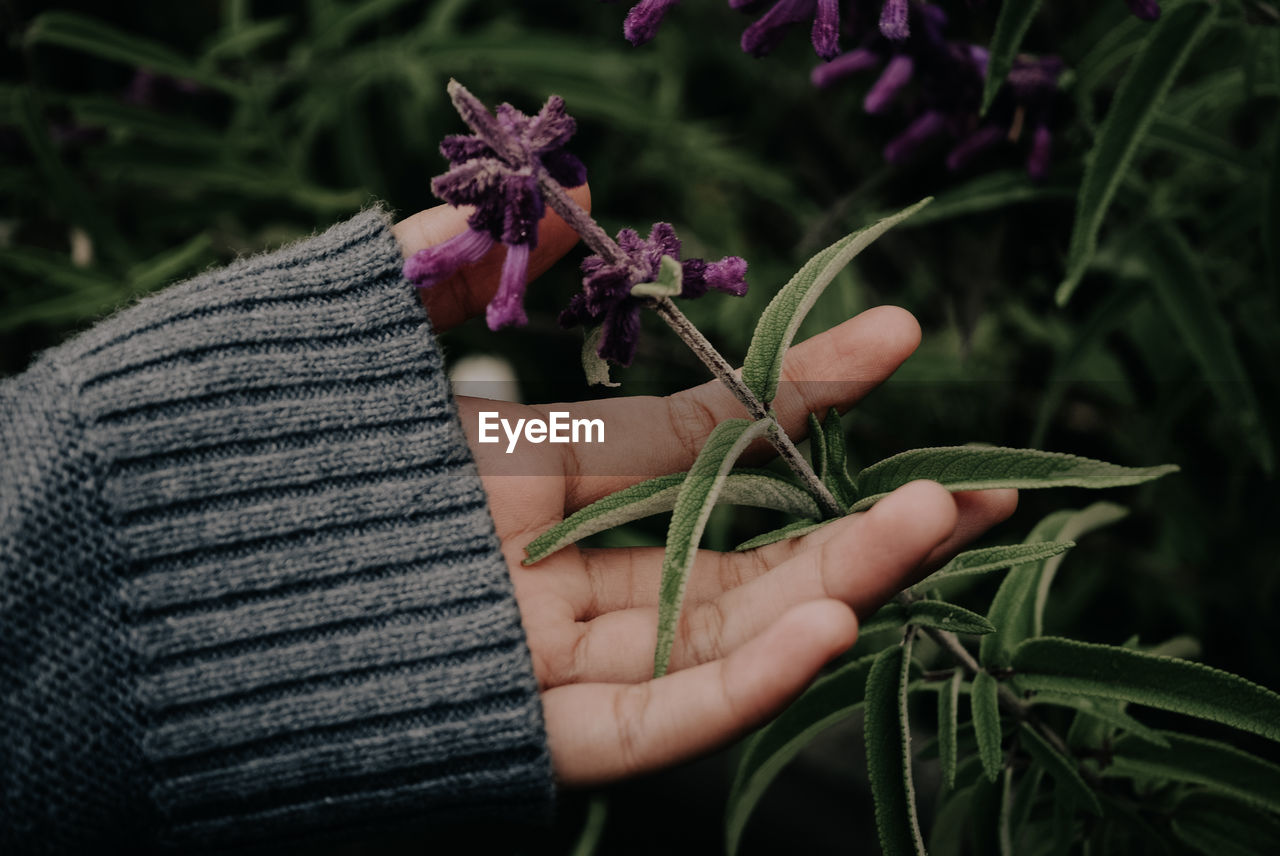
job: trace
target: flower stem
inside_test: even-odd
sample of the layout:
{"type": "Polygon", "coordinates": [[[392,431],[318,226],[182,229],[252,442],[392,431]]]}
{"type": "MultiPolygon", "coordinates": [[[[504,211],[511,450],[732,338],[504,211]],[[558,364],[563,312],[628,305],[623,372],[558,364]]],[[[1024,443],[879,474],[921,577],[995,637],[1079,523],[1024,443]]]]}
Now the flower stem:
{"type": "MultiPolygon", "coordinates": [[[[726,360],[669,298],[648,299],[648,303],[711,371],[713,375],[726,385],[755,420],[769,418],[771,413],[744,383],[726,360]]],[[[590,248],[611,264],[633,267],[633,262],[591,216],[568,195],[560,184],[541,171],[538,177],[539,187],[548,205],[572,227],[590,248]]],[[[843,516],[844,512],[830,491],[821,481],[786,433],[776,424],[767,434],[768,440],[817,501],[825,517],[832,518],[843,516]]]]}
{"type": "MultiPolygon", "coordinates": [[[[755,420],[771,417],[769,410],[742,381],[738,374],[715,348],[670,299],[651,299],[650,303],[659,315],[745,407],[755,420]]],[[[801,454],[785,431],[776,423],[766,436],[782,458],[801,480],[818,502],[825,516],[829,518],[843,517],[844,511],[801,454]]]]}

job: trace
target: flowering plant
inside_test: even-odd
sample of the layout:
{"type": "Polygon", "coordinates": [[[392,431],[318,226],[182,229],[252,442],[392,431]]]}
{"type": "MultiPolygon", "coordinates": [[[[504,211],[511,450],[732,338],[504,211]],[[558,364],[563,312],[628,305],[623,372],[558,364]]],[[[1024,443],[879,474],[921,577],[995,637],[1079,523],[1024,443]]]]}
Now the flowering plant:
{"type": "MultiPolygon", "coordinates": [[[[1124,711],[1129,702],[1199,717],[1280,741],[1280,696],[1233,675],[1135,646],[1104,646],[1042,635],[1046,591],[1073,540],[1124,517],[1124,508],[1105,502],[1050,515],[1020,544],[966,551],[862,623],[862,635],[883,639],[879,646],[828,674],[746,745],[730,799],[726,831],[729,852],[737,851],[753,807],[781,767],[824,727],[858,709],[865,711],[867,755],[881,843],[886,854],[924,854],[927,838],[917,814],[913,767],[911,698],[933,694],[938,704],[938,753],[950,812],[940,813],[933,836],[944,843],[969,805],[995,798],[1003,853],[1017,836],[1037,841],[1068,834],[1114,798],[1106,777],[1128,778],[1140,789],[1154,776],[1176,777],[1201,764],[1252,764],[1227,745],[1151,728],[1124,711]],[[985,616],[953,604],[944,596],[959,580],[1008,571],[985,616]],[[1052,824],[1036,822],[1035,809],[1043,781],[1053,781],[1059,809],[1052,824]],[[1054,708],[1075,712],[1069,732],[1058,731],[1054,708]],[[970,696],[971,725],[960,726],[959,697],[970,696]],[[1175,746],[1190,759],[1184,766],[1162,753],[1175,746]],[[963,637],[981,637],[975,652],[963,637]]],[[[776,509],[798,518],[738,545],[750,551],[813,531],[838,518],[866,510],[914,478],[934,479],[950,491],[1063,487],[1104,488],[1144,483],[1178,469],[1171,466],[1128,468],[1075,456],[1025,449],[972,446],[911,449],[850,474],[839,413],[809,414],[811,458],[806,458],[773,415],[784,355],[806,313],[843,267],[880,236],[927,206],[928,199],[837,241],[814,256],[771,300],[759,321],[741,369],[737,372],[678,309],[671,298],[700,296],[711,289],[744,294],[746,261],[732,256],[713,263],[680,257],[680,242],[669,224],[654,224],[647,238],[625,228],[614,241],[564,191],[565,182],[585,181],[585,170],[562,149],[574,127],[561,99],[553,96],[534,118],[503,104],[494,116],[455,80],[449,94],[475,136],[447,138],[442,148],[452,167],[432,185],[446,200],[474,205],[472,233],[420,253],[406,263],[406,273],[425,288],[477,255],[457,248],[508,243],[503,283],[487,314],[491,328],[524,320],[518,306],[534,213],[549,205],[579,232],[594,252],[582,263],[583,285],[561,316],[564,323],[602,322],[583,355],[589,377],[607,379],[598,362],[631,363],[641,308],[652,308],[742,404],[745,418],[726,419],[713,429],[689,471],[643,481],[582,508],[526,545],[529,566],[587,536],[656,513],[671,511],[661,581],[653,675],[668,671],[696,551],[712,507],[720,502],[776,509]],[[793,477],[737,468],[737,458],[758,438],[772,443],[793,477]]],[[[1201,799],[1201,788],[1179,792],[1183,801],[1201,799]]]]}

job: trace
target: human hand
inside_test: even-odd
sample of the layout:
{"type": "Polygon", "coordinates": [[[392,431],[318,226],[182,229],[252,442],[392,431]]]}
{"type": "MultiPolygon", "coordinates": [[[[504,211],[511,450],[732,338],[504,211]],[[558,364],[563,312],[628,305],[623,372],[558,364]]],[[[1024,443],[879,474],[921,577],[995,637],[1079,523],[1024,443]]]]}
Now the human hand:
{"type": "MultiPolygon", "coordinates": [[[[745,414],[727,389],[716,380],[672,396],[623,398],[565,405],[522,405],[459,397],[460,415],[483,480],[499,539],[510,570],[542,697],[545,722],[556,776],[565,785],[595,784],[677,763],[724,744],[777,713],[811,681],[825,663],[852,645],[862,618],[1014,510],[1015,491],[950,494],[932,481],[907,484],[866,512],[848,516],[804,537],[743,553],[699,551],[690,581],[669,675],[651,680],[662,548],[583,549],[571,545],[529,568],[521,565],[529,541],[579,508],[637,481],[688,468],[709,431],[721,420],[745,414]],[[483,408],[509,420],[548,417],[552,410],[571,410],[575,418],[603,419],[611,436],[608,444],[526,445],[519,456],[507,455],[501,445],[477,443],[477,414],[483,408]],[[626,449],[626,476],[618,473],[618,448],[626,449]]],[[[913,317],[901,309],[881,306],[790,349],[784,367],[785,382],[773,406],[783,427],[794,439],[804,437],[807,413],[848,408],[896,369],[916,347],[921,333],[913,317]]],[[[497,286],[501,249],[424,293],[424,302],[438,331],[481,313],[497,286]]],[[[465,213],[445,206],[418,214],[395,227],[406,256],[464,229],[465,213]]],[[[530,264],[535,276],[576,243],[576,237],[554,213],[547,214],[530,264]]],[[[586,187],[576,190],[580,204],[586,202],[586,187]]]]}

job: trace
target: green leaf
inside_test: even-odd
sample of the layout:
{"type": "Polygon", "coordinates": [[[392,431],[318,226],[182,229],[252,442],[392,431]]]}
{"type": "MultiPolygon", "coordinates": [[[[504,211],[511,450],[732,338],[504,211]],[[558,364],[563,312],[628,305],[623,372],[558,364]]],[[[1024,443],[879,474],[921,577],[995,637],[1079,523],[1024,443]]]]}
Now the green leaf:
{"type": "Polygon", "coordinates": [[[1121,700],[1202,718],[1280,741],[1280,695],[1235,675],[1194,662],[1153,655],[1118,647],[1048,637],[1024,641],[1015,652],[1012,661],[1019,688],[1121,700]]]}
{"type": "Polygon", "coordinates": [[[192,80],[231,94],[239,94],[242,88],[216,74],[207,72],[162,44],[124,32],[103,22],[90,17],[68,12],[47,12],[34,19],[23,36],[26,45],[51,44],[91,54],[106,59],[182,79],[192,80]]]}
{"type": "Polygon", "coordinates": [[[1003,0],[989,50],[988,72],[984,85],[981,113],[986,114],[1012,66],[1024,37],[1041,4],[1041,0],[1003,0]]]}
{"type": "MultiPolygon", "coordinates": [[[[1270,170],[1266,184],[1264,201],[1260,215],[1261,235],[1274,235],[1280,233],[1280,122],[1276,122],[1270,170]]],[[[1280,293],[1280,251],[1275,240],[1263,241],[1273,293],[1280,293]]]]}
{"type": "Polygon", "coordinates": [[[1249,753],[1217,741],[1173,732],[1161,732],[1170,744],[1169,750],[1129,737],[1122,738],[1115,743],[1113,762],[1101,771],[1103,776],[1147,780],[1166,780],[1202,785],[1217,793],[1274,812],[1280,812],[1280,767],[1249,753]]]}
{"type": "Polygon", "coordinates": [[[611,381],[608,361],[598,356],[598,348],[603,335],[603,325],[590,329],[586,335],[581,352],[581,360],[588,385],[601,385],[607,387],[619,387],[620,383],[611,381]]]}
{"type": "Polygon", "coordinates": [[[1179,802],[1171,811],[1171,828],[1176,837],[1188,846],[1207,856],[1251,856],[1280,853],[1280,825],[1275,816],[1263,813],[1234,801],[1203,792],[1193,792],[1179,802]]]}
{"type": "Polygon", "coordinates": [[[1201,159],[1213,166],[1238,171],[1249,172],[1261,170],[1262,166],[1257,160],[1222,138],[1208,132],[1180,117],[1163,114],[1154,118],[1147,135],[1146,144],[1169,151],[1181,156],[1201,159]]]}
{"type": "Polygon", "coordinates": [[[943,782],[947,789],[955,788],[957,753],[957,719],[959,691],[963,678],[963,672],[957,668],[949,681],[939,687],[938,698],[939,757],[943,782]]]}
{"type": "Polygon", "coordinates": [[[638,283],[633,286],[630,293],[635,297],[651,297],[658,298],[678,296],[682,290],[682,268],[680,263],[670,256],[664,255],[660,258],[658,278],[654,281],[638,283]]]}
{"type": "Polygon", "coordinates": [[[868,677],[875,655],[870,655],[847,664],[815,682],[774,721],[757,732],[745,745],[728,798],[726,817],[726,845],[729,855],[736,853],[747,822],[758,801],[781,770],[820,733],[851,716],[862,706],[868,677]]]}
{"type": "Polygon", "coordinates": [[[973,634],[989,634],[997,629],[984,617],[967,609],[939,600],[920,599],[911,602],[906,611],[906,622],[917,626],[936,628],[958,633],[973,634]]]}
{"type": "Polygon", "coordinates": [[[739,544],[734,549],[735,553],[754,549],[784,540],[801,536],[817,530],[834,521],[830,520],[824,521],[820,520],[805,519],[795,521],[777,529],[761,534],[739,544]]]}
{"type": "Polygon", "coordinates": [[[1157,222],[1147,230],[1144,254],[1156,296],[1182,342],[1194,357],[1217,399],[1232,421],[1239,425],[1265,471],[1272,472],[1275,464],[1274,453],[1255,393],[1235,343],[1232,327],[1220,309],[1198,257],[1179,230],[1168,222],[1157,222]]]}
{"type": "Polygon", "coordinates": [[[956,555],[952,560],[914,587],[918,590],[935,584],[942,580],[954,577],[984,574],[1050,558],[1061,554],[1075,546],[1075,541],[1052,540],[1012,545],[1003,545],[966,551],[956,555]]]}
{"type": "Polygon", "coordinates": [[[813,256],[774,297],[765,309],[757,325],[743,365],[741,377],[746,386],[763,402],[770,403],[776,394],[784,356],[805,316],[833,279],[852,259],[884,233],[928,204],[931,199],[925,199],[909,208],[845,237],[813,256]]]}
{"type": "Polygon", "coordinates": [[[823,428],[822,437],[824,450],[821,456],[822,468],[817,474],[844,510],[857,500],[858,490],[847,469],[847,450],[844,432],[837,409],[833,406],[828,412],[823,428]]]}
{"type": "Polygon", "coordinates": [[[936,813],[934,822],[929,836],[928,851],[932,856],[962,856],[964,849],[964,831],[972,816],[971,804],[974,793],[974,786],[970,786],[958,790],[946,797],[936,813]]]}
{"type": "Polygon", "coordinates": [[[1131,734],[1136,738],[1167,748],[1168,744],[1157,730],[1149,727],[1124,712],[1123,707],[1111,701],[1087,696],[1079,696],[1040,692],[1033,695],[1029,700],[1031,704],[1045,704],[1073,709],[1080,713],[1111,726],[1119,728],[1131,734]]]}
{"type": "Polygon", "coordinates": [[[864,496],[851,507],[851,511],[865,510],[897,488],[915,479],[932,479],[951,491],[1009,488],[1026,489],[1060,487],[1109,488],[1139,484],[1179,470],[1177,466],[1168,465],[1139,468],[1130,468],[1068,454],[990,446],[956,446],[914,449],[885,459],[863,470],[856,480],[864,496]]]}
{"type": "Polygon", "coordinates": [[[1146,40],[1141,51],[1128,70],[1111,104],[1094,146],[1088,157],[1077,203],[1075,223],[1069,249],[1066,274],[1055,295],[1058,305],[1066,305],[1096,250],[1098,234],[1112,200],[1160,106],[1193,48],[1212,25],[1218,7],[1203,0],[1187,0],[1175,7],[1166,9],[1146,40]]]}
{"type": "Polygon", "coordinates": [[[729,478],[731,468],[741,453],[754,441],[777,423],[767,418],[753,422],[743,419],[724,420],[712,431],[679,489],[667,535],[659,594],[657,643],[655,653],[654,677],[661,677],[668,670],[689,573],[696,558],[697,547],[709,516],[729,478]]]}
{"type": "MultiPolygon", "coordinates": [[[[1040,618],[1049,587],[1064,556],[1060,555],[1014,569],[1003,581],[988,611],[988,619],[999,629],[981,642],[980,661],[990,668],[1007,668],[1014,650],[1025,639],[1042,634],[1042,623],[1040,618]]],[[[1122,518],[1127,512],[1122,507],[1101,501],[1078,511],[1059,511],[1043,519],[1028,536],[1029,541],[1073,539],[1122,518]]]]}
{"type": "Polygon", "coordinates": [[[1001,748],[1002,736],[1002,726],[998,701],[998,683],[987,671],[980,671],[974,676],[970,698],[973,721],[981,759],[987,779],[992,782],[997,781],[1004,764],[1003,752],[1001,748]]]}
{"type": "MultiPolygon", "coordinates": [[[[527,545],[524,565],[530,565],[568,545],[588,536],[644,517],[673,510],[679,493],[686,479],[684,472],[654,478],[614,493],[581,509],[548,530],[527,545]]],[[[717,497],[718,502],[768,508],[813,518],[821,516],[816,504],[805,490],[769,472],[761,470],[738,470],[729,475],[717,497]]]]}
{"type": "Polygon", "coordinates": [[[901,628],[907,619],[907,611],[905,607],[898,603],[891,602],[884,605],[864,622],[860,622],[859,631],[860,636],[896,628],[901,628]]]}
{"type": "Polygon", "coordinates": [[[1076,802],[1095,816],[1102,816],[1102,807],[1097,796],[1081,776],[1074,761],[1061,753],[1033,728],[1024,721],[1020,728],[1019,738],[1021,744],[1031,757],[1056,781],[1058,786],[1071,794],[1076,802]]]}
{"type": "Polygon", "coordinates": [[[196,265],[203,261],[207,262],[212,245],[212,240],[207,233],[199,233],[184,244],[155,256],[131,268],[128,274],[128,278],[133,288],[140,290],[151,290],[167,283],[185,274],[192,273],[196,265]]]}
{"type": "Polygon", "coordinates": [[[914,805],[914,789],[911,774],[910,738],[906,707],[911,633],[907,640],[880,653],[873,663],[867,678],[865,736],[868,770],[875,806],[876,821],[884,856],[925,856],[925,850],[914,805]]]}
{"type": "Polygon", "coordinates": [[[571,856],[592,856],[596,853],[603,834],[608,814],[608,797],[602,793],[596,793],[589,800],[586,817],[583,823],[583,827],[571,852],[571,856]]]}

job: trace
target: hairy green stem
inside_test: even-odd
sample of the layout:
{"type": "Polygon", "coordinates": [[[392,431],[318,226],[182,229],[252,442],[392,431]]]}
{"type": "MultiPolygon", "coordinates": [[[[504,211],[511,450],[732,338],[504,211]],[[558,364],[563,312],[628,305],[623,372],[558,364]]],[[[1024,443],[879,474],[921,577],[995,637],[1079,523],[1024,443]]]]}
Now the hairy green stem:
{"type": "MultiPolygon", "coordinates": [[[[720,381],[725,384],[755,420],[771,417],[769,410],[742,381],[737,372],[669,298],[650,298],[646,301],[720,381]]],[[[587,212],[572,199],[558,183],[543,173],[538,176],[539,185],[549,206],[573,228],[590,248],[611,264],[634,267],[633,262],[587,212]]],[[[766,436],[782,458],[814,497],[826,518],[840,517],[845,513],[830,491],[821,481],[784,430],[775,423],[766,436]]]]}

